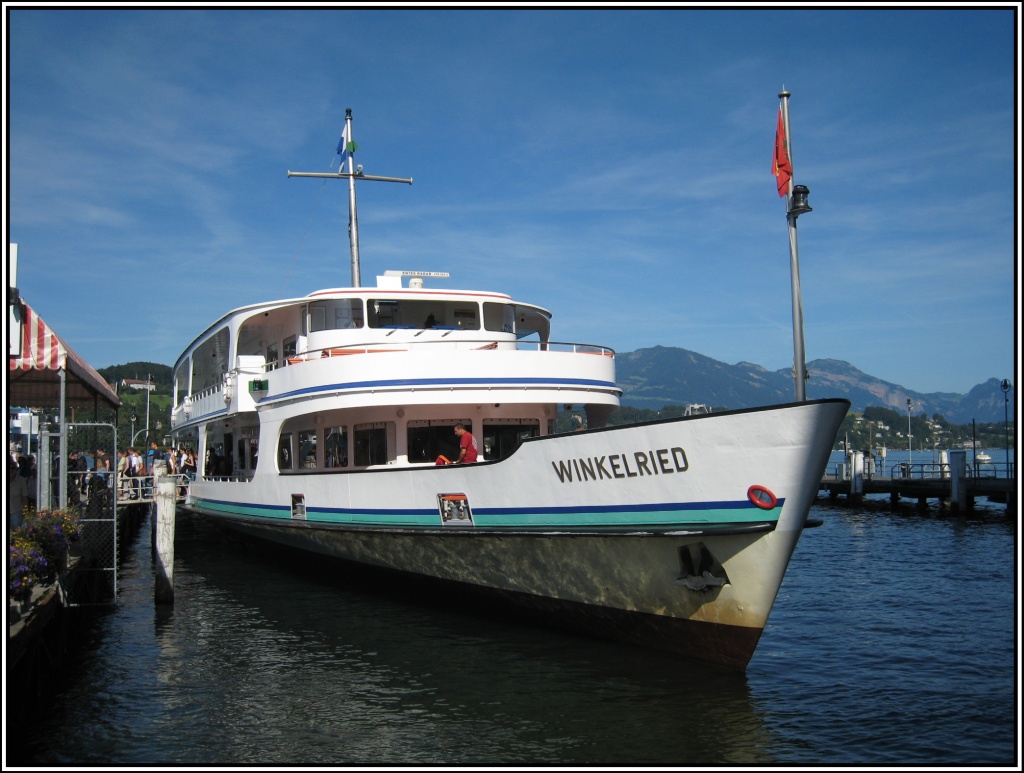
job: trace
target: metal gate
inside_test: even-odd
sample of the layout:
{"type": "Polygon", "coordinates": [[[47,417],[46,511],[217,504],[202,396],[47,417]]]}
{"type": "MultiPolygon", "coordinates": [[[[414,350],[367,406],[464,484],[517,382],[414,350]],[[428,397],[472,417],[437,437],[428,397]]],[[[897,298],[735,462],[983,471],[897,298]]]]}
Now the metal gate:
{"type": "MultiPolygon", "coordinates": [[[[75,423],[66,426],[67,461],[59,458],[59,434],[47,434],[42,437],[50,442],[47,451],[50,469],[48,477],[50,507],[59,507],[61,480],[65,480],[68,509],[78,511],[83,528],[79,540],[71,545],[68,569],[62,582],[67,606],[111,605],[117,603],[120,519],[118,496],[116,428],[108,423],[75,423]],[[109,470],[103,460],[109,461],[109,470]]],[[[41,506],[45,499],[40,491],[41,506]]]]}

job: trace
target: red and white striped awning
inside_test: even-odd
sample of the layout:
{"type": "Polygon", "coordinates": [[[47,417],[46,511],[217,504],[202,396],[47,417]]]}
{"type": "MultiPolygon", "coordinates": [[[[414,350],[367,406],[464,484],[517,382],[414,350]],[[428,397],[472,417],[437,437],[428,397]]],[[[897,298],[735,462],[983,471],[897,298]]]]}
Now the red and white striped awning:
{"type": "Polygon", "coordinates": [[[60,407],[60,371],[65,373],[65,397],[68,405],[93,405],[97,399],[106,403],[111,407],[117,407],[121,404],[115,390],[89,365],[78,355],[23,301],[20,306],[21,352],[15,353],[9,352],[8,404],[26,407],[60,407]]]}

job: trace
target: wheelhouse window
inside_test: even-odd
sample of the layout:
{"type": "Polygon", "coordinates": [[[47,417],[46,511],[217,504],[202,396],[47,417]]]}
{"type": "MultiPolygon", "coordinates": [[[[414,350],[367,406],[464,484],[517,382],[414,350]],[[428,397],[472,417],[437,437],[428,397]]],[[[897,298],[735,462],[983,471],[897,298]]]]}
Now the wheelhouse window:
{"type": "Polygon", "coordinates": [[[513,306],[509,304],[490,302],[483,303],[484,319],[484,328],[489,331],[511,333],[515,331],[515,310],[513,306]]]}
{"type": "Polygon", "coordinates": [[[381,329],[427,329],[450,330],[479,330],[481,325],[479,304],[472,301],[416,300],[412,299],[373,299],[368,301],[367,310],[367,323],[369,327],[381,329]]]}
{"type": "Polygon", "coordinates": [[[313,333],[326,330],[337,329],[351,329],[363,327],[364,317],[362,300],[357,298],[345,298],[311,302],[308,308],[309,332],[313,333]]]}
{"type": "Polygon", "coordinates": [[[508,303],[484,302],[484,322],[487,330],[497,332],[514,332],[518,340],[533,336],[542,341],[548,341],[550,333],[550,313],[542,308],[520,304],[508,303]]]}

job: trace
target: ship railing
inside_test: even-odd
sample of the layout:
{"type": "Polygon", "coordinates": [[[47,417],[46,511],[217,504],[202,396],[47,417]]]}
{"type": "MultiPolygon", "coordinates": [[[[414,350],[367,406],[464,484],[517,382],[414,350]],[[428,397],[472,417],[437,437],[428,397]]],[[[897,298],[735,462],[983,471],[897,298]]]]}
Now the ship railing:
{"type": "Polygon", "coordinates": [[[172,427],[178,426],[194,416],[204,416],[224,408],[225,404],[224,381],[193,393],[185,397],[180,404],[173,408],[171,417],[172,427]]]}
{"type": "Polygon", "coordinates": [[[507,350],[598,355],[614,358],[614,350],[604,346],[566,342],[516,341],[491,338],[414,341],[360,343],[315,349],[299,354],[291,355],[266,365],[265,371],[269,372],[283,367],[299,365],[328,358],[345,357],[358,354],[381,354],[414,351],[421,351],[426,347],[440,347],[465,351],[507,350]]]}
{"type": "Polygon", "coordinates": [[[241,472],[233,474],[223,474],[203,475],[203,481],[224,482],[250,482],[253,476],[252,472],[241,472]]]}
{"type": "MultiPolygon", "coordinates": [[[[941,462],[896,462],[890,469],[890,477],[895,478],[930,479],[950,477],[950,464],[941,462]]],[[[1012,477],[1014,473],[1014,463],[997,462],[977,463],[968,462],[966,466],[966,476],[970,478],[1003,478],[1012,477]]]]}
{"type": "MultiPolygon", "coordinates": [[[[865,460],[863,471],[863,478],[869,481],[877,476],[884,478],[887,471],[889,478],[926,479],[950,478],[951,473],[950,463],[932,461],[911,463],[906,461],[893,463],[886,472],[884,465],[875,464],[872,460],[865,460]]],[[[1013,477],[1015,464],[1002,462],[970,463],[966,464],[966,476],[970,478],[1002,478],[1013,477]]],[[[841,481],[851,480],[852,474],[850,462],[836,462],[831,469],[826,469],[823,479],[841,481]]]]}

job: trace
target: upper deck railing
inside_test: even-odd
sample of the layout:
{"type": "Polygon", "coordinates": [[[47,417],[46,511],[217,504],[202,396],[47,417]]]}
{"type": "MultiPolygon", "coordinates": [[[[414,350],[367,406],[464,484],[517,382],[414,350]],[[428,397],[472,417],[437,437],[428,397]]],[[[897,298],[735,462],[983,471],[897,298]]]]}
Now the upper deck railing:
{"type": "Polygon", "coordinates": [[[393,352],[407,352],[427,347],[467,352],[474,351],[519,351],[601,355],[614,358],[615,351],[604,346],[563,342],[514,341],[491,338],[470,339],[461,338],[449,340],[382,340],[366,343],[349,344],[313,349],[300,354],[282,358],[265,366],[264,373],[284,367],[327,358],[364,354],[373,354],[393,352]]]}
{"type": "Polygon", "coordinates": [[[497,351],[508,353],[523,352],[547,354],[600,356],[615,359],[614,349],[597,345],[566,342],[507,340],[499,338],[447,338],[446,330],[439,339],[415,340],[421,329],[410,339],[390,340],[386,337],[375,341],[340,345],[313,349],[252,368],[246,368],[244,374],[238,367],[229,371],[224,380],[191,394],[172,410],[172,427],[181,425],[194,416],[209,417],[227,413],[237,390],[246,388],[243,378],[258,378],[284,368],[357,355],[373,355],[390,353],[439,350],[458,351],[462,353],[497,351]]]}

